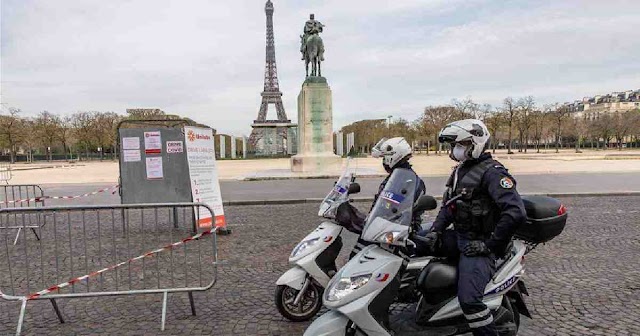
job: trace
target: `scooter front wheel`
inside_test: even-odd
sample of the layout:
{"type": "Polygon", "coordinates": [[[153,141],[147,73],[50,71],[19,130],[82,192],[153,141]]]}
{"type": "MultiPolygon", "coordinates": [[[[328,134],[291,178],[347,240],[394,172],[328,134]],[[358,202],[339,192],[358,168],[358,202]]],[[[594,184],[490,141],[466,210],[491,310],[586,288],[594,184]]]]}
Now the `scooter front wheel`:
{"type": "Polygon", "coordinates": [[[292,321],[297,322],[306,321],[315,316],[322,306],[322,296],[324,289],[320,286],[312,282],[308,285],[306,290],[297,304],[296,305],[295,300],[298,295],[299,291],[291,287],[284,285],[278,285],[275,294],[275,301],[278,311],[286,318],[292,321]]]}

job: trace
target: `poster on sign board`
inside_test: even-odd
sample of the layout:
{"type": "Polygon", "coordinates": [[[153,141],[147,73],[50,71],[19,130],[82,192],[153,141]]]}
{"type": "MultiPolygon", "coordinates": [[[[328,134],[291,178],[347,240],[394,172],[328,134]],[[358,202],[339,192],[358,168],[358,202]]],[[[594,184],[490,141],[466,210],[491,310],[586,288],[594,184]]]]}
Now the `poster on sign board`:
{"type": "Polygon", "coordinates": [[[183,141],[166,141],[166,152],[169,153],[182,153],[183,151],[183,141]]]}
{"type": "Polygon", "coordinates": [[[137,162],[141,161],[141,153],[139,149],[137,150],[123,150],[123,161],[126,162],[137,162]]]}
{"type": "Polygon", "coordinates": [[[122,149],[125,150],[139,150],[140,148],[140,138],[138,137],[124,137],[122,140],[122,149]]]}
{"type": "Polygon", "coordinates": [[[149,155],[150,154],[161,154],[162,148],[161,136],[159,131],[153,131],[151,132],[144,132],[145,154],[149,155]]]}
{"type": "Polygon", "coordinates": [[[221,195],[214,149],[214,137],[212,129],[208,128],[204,128],[184,126],[185,140],[185,145],[191,183],[193,202],[207,204],[214,212],[215,218],[211,217],[206,208],[199,208],[198,223],[199,227],[209,227],[213,224],[217,227],[226,227],[221,195]]]}
{"type": "Polygon", "coordinates": [[[147,179],[153,180],[156,179],[163,179],[164,173],[163,175],[163,170],[162,157],[146,157],[146,171],[147,179]]]}

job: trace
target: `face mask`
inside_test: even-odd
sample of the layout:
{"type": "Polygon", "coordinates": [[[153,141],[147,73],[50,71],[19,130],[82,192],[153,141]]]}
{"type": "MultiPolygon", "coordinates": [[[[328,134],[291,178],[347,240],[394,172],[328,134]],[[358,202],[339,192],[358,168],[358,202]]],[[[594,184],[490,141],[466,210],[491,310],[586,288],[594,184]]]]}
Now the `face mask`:
{"type": "Polygon", "coordinates": [[[457,161],[462,162],[466,160],[468,158],[466,154],[468,150],[469,149],[465,146],[458,144],[456,144],[452,151],[452,158],[457,161]]]}

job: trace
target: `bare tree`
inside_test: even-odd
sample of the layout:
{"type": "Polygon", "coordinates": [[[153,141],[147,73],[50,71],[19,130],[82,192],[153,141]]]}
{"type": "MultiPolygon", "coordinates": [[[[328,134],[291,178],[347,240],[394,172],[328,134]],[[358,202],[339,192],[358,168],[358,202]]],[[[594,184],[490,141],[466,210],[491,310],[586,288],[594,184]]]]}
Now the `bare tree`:
{"type": "Polygon", "coordinates": [[[600,149],[600,132],[598,122],[599,121],[595,118],[590,118],[587,123],[588,127],[587,131],[589,138],[590,136],[591,147],[593,150],[594,146],[594,142],[595,144],[595,149],[598,150],[600,149]]]}
{"type": "Polygon", "coordinates": [[[632,131],[635,126],[637,126],[637,120],[640,118],[637,110],[632,110],[621,113],[622,112],[618,112],[614,113],[612,117],[613,125],[613,134],[616,140],[617,144],[619,150],[622,150],[622,144],[625,137],[632,135],[632,131]]]}
{"type": "Polygon", "coordinates": [[[532,126],[533,122],[531,115],[535,108],[535,102],[532,96],[528,96],[518,100],[517,105],[517,112],[515,116],[515,121],[519,134],[519,152],[523,152],[523,144],[524,146],[524,152],[527,153],[527,147],[529,140],[529,132],[532,126]]]}
{"type": "MultiPolygon", "coordinates": [[[[418,122],[420,131],[434,136],[434,144],[438,144],[438,134],[441,129],[449,123],[453,121],[469,117],[469,115],[459,110],[452,106],[429,106],[425,108],[422,116],[418,122]]],[[[436,153],[439,153],[439,146],[436,145],[436,153]]]]}
{"type": "Polygon", "coordinates": [[[635,117],[633,122],[632,133],[632,146],[633,146],[637,147],[639,143],[640,139],[640,109],[635,109],[634,112],[635,117]]]}
{"type": "Polygon", "coordinates": [[[63,147],[63,150],[65,154],[65,158],[73,159],[67,156],[71,154],[72,135],[73,131],[73,127],[72,118],[68,116],[64,116],[66,117],[61,118],[61,121],[59,129],[59,139],[63,147]]]}
{"type": "Polygon", "coordinates": [[[614,133],[614,129],[613,124],[614,123],[612,115],[606,113],[602,113],[604,114],[597,115],[594,124],[594,131],[596,132],[598,140],[601,139],[603,140],[603,149],[606,150],[612,138],[614,133]]]}
{"type": "Polygon", "coordinates": [[[504,113],[499,110],[489,110],[489,114],[484,116],[484,121],[491,135],[491,141],[493,149],[494,154],[495,152],[500,140],[499,134],[500,130],[504,127],[506,123],[506,119],[504,113]]]}
{"type": "Polygon", "coordinates": [[[574,116],[570,121],[571,130],[576,139],[575,140],[575,153],[581,153],[580,149],[583,143],[585,137],[589,130],[589,121],[585,117],[579,116],[574,116]]]}
{"type": "MultiPolygon", "coordinates": [[[[33,156],[34,150],[43,144],[39,137],[35,136],[25,136],[21,141],[20,146],[26,149],[27,158],[27,162],[34,162],[33,156]]],[[[25,118],[27,119],[22,119],[22,123],[21,127],[22,131],[26,134],[37,134],[37,129],[35,120],[31,118],[25,118]]]]}
{"type": "Polygon", "coordinates": [[[13,107],[8,107],[8,115],[0,115],[0,135],[9,148],[10,154],[10,162],[15,163],[17,147],[19,146],[25,137],[24,126],[24,120],[20,116],[21,110],[13,107]]]}
{"type": "Polygon", "coordinates": [[[469,118],[480,119],[481,111],[481,106],[477,103],[474,102],[470,96],[468,96],[461,100],[454,99],[452,102],[452,106],[457,110],[460,115],[469,118]]]}
{"type": "Polygon", "coordinates": [[[486,119],[494,114],[495,111],[491,104],[487,104],[485,103],[480,106],[478,115],[476,117],[486,123],[486,119]]]}
{"type": "Polygon", "coordinates": [[[533,135],[533,139],[536,145],[536,152],[540,154],[540,142],[542,138],[545,134],[545,128],[548,124],[548,114],[540,110],[534,110],[531,114],[532,125],[533,135]]]}
{"type": "Polygon", "coordinates": [[[516,103],[512,97],[506,97],[503,102],[503,111],[508,128],[508,138],[507,142],[508,154],[513,154],[512,149],[512,134],[513,126],[517,111],[516,103]]]}
{"type": "Polygon", "coordinates": [[[371,120],[362,120],[342,127],[341,131],[345,134],[353,132],[354,134],[355,141],[354,148],[360,148],[364,151],[369,151],[371,147],[377,143],[381,138],[387,136],[388,131],[386,119],[373,119],[371,120]]]}
{"type": "Polygon", "coordinates": [[[136,119],[140,120],[151,119],[165,119],[167,116],[165,112],[159,109],[127,109],[127,119],[136,119]]]}
{"type": "Polygon", "coordinates": [[[94,136],[97,144],[100,148],[100,159],[103,160],[105,149],[110,148],[112,153],[114,152],[116,145],[116,127],[118,123],[122,118],[117,114],[113,112],[99,112],[95,114],[93,122],[95,131],[94,136]]]}
{"type": "Polygon", "coordinates": [[[556,153],[559,153],[559,148],[562,136],[563,126],[565,126],[566,122],[570,115],[570,111],[565,105],[553,104],[549,110],[549,114],[552,120],[553,120],[554,130],[555,145],[556,153]]]}
{"type": "Polygon", "coordinates": [[[73,132],[79,144],[83,147],[85,151],[85,155],[86,159],[89,159],[89,150],[93,147],[95,139],[95,134],[94,136],[95,128],[95,112],[76,112],[71,117],[71,122],[73,126],[73,132]]]}
{"type": "Polygon", "coordinates": [[[47,111],[42,111],[34,120],[34,127],[36,135],[44,147],[48,157],[48,161],[51,161],[55,143],[59,140],[60,130],[62,122],[60,117],[47,111]]]}
{"type": "Polygon", "coordinates": [[[400,136],[405,138],[411,145],[415,139],[416,140],[417,135],[415,130],[412,124],[407,120],[402,118],[398,118],[392,122],[389,126],[391,136],[394,137],[400,136]]]}

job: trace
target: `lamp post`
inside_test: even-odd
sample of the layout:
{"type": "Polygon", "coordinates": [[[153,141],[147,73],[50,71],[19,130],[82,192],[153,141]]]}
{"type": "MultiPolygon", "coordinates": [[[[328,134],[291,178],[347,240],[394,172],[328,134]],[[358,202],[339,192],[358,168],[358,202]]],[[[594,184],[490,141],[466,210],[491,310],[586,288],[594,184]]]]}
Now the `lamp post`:
{"type": "Polygon", "coordinates": [[[390,127],[392,118],[392,115],[390,115],[386,118],[388,118],[388,137],[391,137],[391,131],[390,127]]]}

